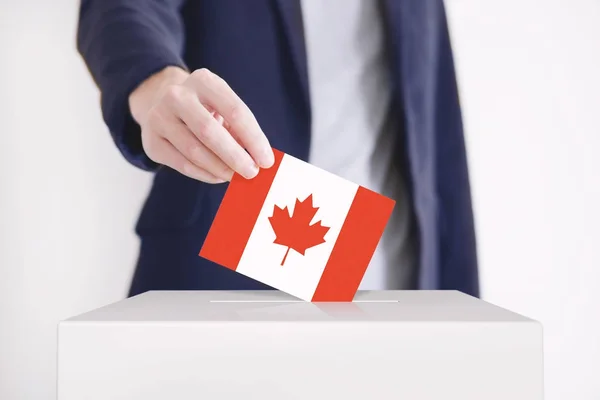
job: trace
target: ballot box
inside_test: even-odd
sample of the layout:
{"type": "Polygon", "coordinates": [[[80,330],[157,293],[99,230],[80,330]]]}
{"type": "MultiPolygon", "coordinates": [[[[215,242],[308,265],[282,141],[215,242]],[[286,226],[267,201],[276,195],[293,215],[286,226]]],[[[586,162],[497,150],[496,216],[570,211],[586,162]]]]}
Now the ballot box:
{"type": "Polygon", "coordinates": [[[395,400],[399,399],[416,400],[450,399],[465,400],[537,400],[543,398],[543,357],[542,326],[535,321],[456,291],[386,291],[358,292],[353,303],[312,303],[301,301],[278,291],[186,292],[161,291],[142,294],[61,322],[59,326],[58,355],[58,400],[218,400],[222,399],[293,400],[395,400]]]}

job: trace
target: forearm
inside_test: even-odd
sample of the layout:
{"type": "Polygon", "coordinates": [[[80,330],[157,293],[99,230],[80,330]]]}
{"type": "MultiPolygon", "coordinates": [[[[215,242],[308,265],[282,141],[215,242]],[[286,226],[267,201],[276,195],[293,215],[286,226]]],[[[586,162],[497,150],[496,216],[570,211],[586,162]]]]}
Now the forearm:
{"type": "Polygon", "coordinates": [[[129,103],[130,94],[138,88],[152,76],[170,66],[175,66],[184,70],[186,66],[181,57],[183,51],[184,33],[183,24],[179,10],[181,0],[144,1],[112,0],[83,0],[81,4],[77,37],[77,47],[101,93],[101,109],[104,120],[119,150],[130,163],[144,169],[152,169],[156,167],[146,155],[141,145],[140,127],[132,115],[129,103]]]}

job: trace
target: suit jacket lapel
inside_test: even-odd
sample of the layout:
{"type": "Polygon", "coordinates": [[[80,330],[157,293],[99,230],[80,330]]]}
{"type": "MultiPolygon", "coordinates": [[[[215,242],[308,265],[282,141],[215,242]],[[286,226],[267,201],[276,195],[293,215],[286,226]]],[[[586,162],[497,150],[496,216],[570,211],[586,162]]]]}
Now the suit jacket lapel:
{"type": "MultiPolygon", "coordinates": [[[[392,71],[398,95],[403,107],[405,131],[409,155],[432,151],[432,140],[435,118],[432,113],[436,102],[435,93],[436,76],[439,61],[436,57],[440,30],[440,14],[442,7],[438,0],[384,0],[382,4],[385,8],[388,36],[392,53],[392,71]]],[[[418,174],[429,166],[427,156],[409,157],[413,174],[418,174]]],[[[412,179],[419,179],[416,175],[412,179]]]]}
{"type": "Polygon", "coordinates": [[[300,0],[274,0],[277,8],[279,12],[288,44],[298,80],[301,87],[302,96],[308,111],[310,111],[309,82],[303,24],[300,0]]]}

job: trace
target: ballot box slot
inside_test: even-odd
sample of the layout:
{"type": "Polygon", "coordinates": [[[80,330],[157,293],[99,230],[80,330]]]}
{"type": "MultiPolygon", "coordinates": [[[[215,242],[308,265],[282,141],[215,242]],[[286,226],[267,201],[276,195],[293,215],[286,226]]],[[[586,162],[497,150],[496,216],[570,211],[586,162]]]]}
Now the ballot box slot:
{"type": "MultiPolygon", "coordinates": [[[[305,301],[299,300],[239,300],[210,300],[209,303],[310,303],[305,301]]],[[[351,303],[398,303],[398,300],[358,300],[351,303]]]]}

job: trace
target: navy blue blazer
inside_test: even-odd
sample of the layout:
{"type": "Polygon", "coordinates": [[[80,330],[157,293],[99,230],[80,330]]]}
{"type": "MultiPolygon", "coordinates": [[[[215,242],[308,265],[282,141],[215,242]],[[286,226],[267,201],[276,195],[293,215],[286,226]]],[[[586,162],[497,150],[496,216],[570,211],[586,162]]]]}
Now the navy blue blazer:
{"type": "MultiPolygon", "coordinates": [[[[273,147],[307,161],[310,143],[311,112],[308,79],[299,0],[157,0],[139,1],[117,0],[81,0],[77,40],[78,49],[101,92],[101,106],[104,120],[118,149],[131,164],[155,173],[152,187],[136,226],[141,242],[139,258],[130,291],[134,295],[148,290],[263,289],[267,287],[201,258],[198,254],[228,184],[211,185],[192,180],[166,167],[159,167],[145,155],[141,144],[140,129],[129,113],[127,99],[130,92],[148,76],[171,64],[191,70],[205,67],[224,78],[254,113],[273,147]]],[[[391,59],[395,107],[402,121],[396,156],[409,185],[419,250],[419,270],[415,289],[454,289],[479,297],[476,241],[460,106],[446,16],[443,0],[383,0],[382,5],[391,59]]]]}

